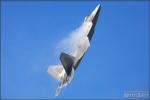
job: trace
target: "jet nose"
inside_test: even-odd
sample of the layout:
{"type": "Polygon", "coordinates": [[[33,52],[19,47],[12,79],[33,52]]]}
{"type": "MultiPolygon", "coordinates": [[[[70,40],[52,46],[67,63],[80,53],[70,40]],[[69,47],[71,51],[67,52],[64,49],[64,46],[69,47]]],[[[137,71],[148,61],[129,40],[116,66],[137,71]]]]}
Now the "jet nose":
{"type": "Polygon", "coordinates": [[[100,4],[99,4],[95,7],[99,9],[101,6],[100,4]]]}
{"type": "Polygon", "coordinates": [[[89,17],[91,21],[94,20],[94,16],[95,18],[98,14],[101,7],[101,6],[102,5],[98,4],[95,9],[94,9],[89,17]]]}
{"type": "Polygon", "coordinates": [[[95,16],[99,10],[101,6],[100,5],[99,3],[94,10],[93,9],[92,15],[95,16]]]}

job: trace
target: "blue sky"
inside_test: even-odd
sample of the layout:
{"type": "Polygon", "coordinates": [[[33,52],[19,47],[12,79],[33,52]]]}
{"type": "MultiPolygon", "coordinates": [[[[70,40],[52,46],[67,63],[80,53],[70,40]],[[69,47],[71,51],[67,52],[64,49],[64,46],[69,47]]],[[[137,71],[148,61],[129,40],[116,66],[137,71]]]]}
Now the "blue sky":
{"type": "Polygon", "coordinates": [[[71,83],[67,87],[63,89],[62,94],[58,98],[124,98],[125,91],[148,91],[148,50],[148,28],[149,21],[148,6],[148,2],[119,2],[115,1],[99,2],[74,2],[76,1],[68,2],[41,2],[14,2],[2,2],[1,17],[1,65],[1,94],[2,98],[11,98],[15,99],[19,98],[24,99],[30,99],[43,98],[45,99],[54,98],[55,90],[57,86],[57,81],[47,74],[47,69],[49,65],[60,63],[58,53],[55,46],[65,37],[69,35],[74,29],[78,28],[86,16],[100,3],[102,8],[100,14],[91,43],[91,45],[81,62],[75,73],[74,78],[71,83]]]}

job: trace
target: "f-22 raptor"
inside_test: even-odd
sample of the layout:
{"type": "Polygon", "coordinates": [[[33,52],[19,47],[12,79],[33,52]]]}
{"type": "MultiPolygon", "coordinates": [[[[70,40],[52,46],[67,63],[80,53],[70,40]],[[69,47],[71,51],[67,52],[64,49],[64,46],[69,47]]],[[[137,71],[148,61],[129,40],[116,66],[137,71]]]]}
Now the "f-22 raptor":
{"type": "Polygon", "coordinates": [[[56,88],[56,92],[55,96],[58,96],[60,93],[62,88],[66,86],[66,85],[70,83],[74,75],[74,73],[83,57],[85,53],[90,45],[90,42],[92,38],[94,32],[95,26],[96,25],[99,14],[101,8],[100,4],[96,6],[96,7],[89,16],[86,16],[83,22],[83,24],[87,25],[88,29],[85,35],[82,39],[82,41],[84,40],[84,42],[82,42],[80,44],[80,40],[77,46],[73,52],[74,53],[68,54],[67,54],[63,52],[60,54],[60,58],[61,64],[55,65],[50,65],[48,69],[48,73],[52,76],[57,80],[59,81],[59,84],[57,90],[56,88]]]}

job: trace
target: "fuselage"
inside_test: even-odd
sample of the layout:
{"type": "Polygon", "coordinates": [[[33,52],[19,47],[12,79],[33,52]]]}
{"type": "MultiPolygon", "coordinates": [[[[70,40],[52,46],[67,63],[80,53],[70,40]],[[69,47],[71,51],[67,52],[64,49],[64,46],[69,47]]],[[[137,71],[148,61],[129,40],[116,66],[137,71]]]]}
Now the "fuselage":
{"type": "Polygon", "coordinates": [[[70,83],[74,75],[74,72],[78,66],[84,55],[90,45],[89,41],[90,42],[91,41],[94,31],[95,26],[97,21],[100,9],[100,5],[98,5],[89,16],[86,16],[83,23],[82,22],[83,26],[85,24],[88,29],[87,33],[85,35],[86,38],[84,38],[84,41],[82,40],[80,41],[83,41],[83,42],[78,41],[80,42],[77,46],[75,50],[77,50],[72,53],[73,58],[74,56],[75,58],[75,59],[74,63],[71,68],[72,68],[72,69],[69,75],[66,74],[65,70],[62,71],[61,76],[61,80],[62,78],[60,86],[63,87],[67,85],[69,83],[70,83]]]}

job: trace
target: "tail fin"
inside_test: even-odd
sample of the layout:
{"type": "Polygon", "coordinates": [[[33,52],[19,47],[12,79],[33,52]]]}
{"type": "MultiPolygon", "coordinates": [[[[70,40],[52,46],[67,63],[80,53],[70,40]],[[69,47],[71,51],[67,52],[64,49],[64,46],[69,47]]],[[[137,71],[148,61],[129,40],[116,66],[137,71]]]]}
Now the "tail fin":
{"type": "Polygon", "coordinates": [[[74,62],[75,58],[72,56],[65,53],[61,53],[60,58],[62,64],[64,68],[67,75],[70,75],[72,70],[73,65],[74,67],[74,62]]]}
{"type": "Polygon", "coordinates": [[[61,65],[51,65],[50,67],[49,65],[48,72],[48,73],[56,79],[56,80],[61,81],[61,74],[63,70],[63,66],[61,65]]]}

